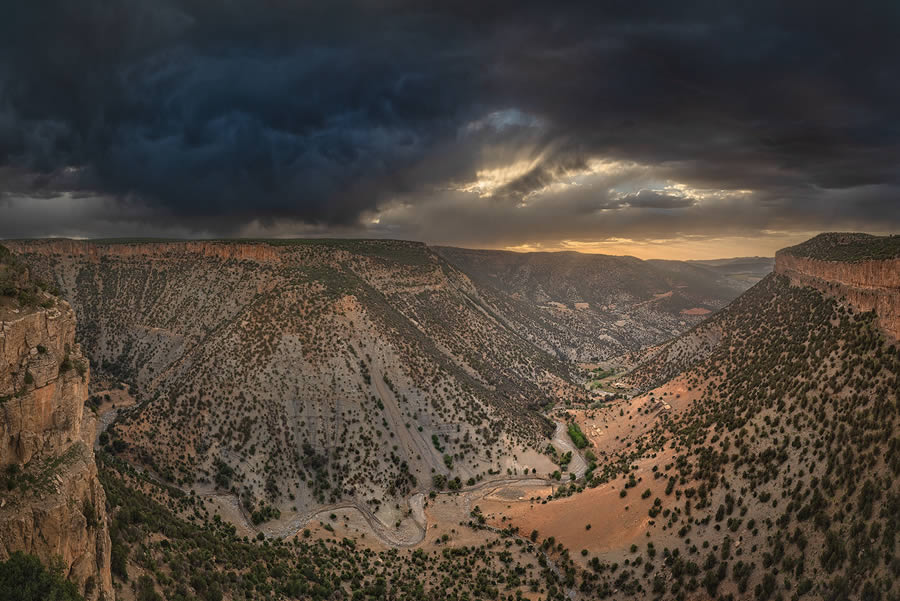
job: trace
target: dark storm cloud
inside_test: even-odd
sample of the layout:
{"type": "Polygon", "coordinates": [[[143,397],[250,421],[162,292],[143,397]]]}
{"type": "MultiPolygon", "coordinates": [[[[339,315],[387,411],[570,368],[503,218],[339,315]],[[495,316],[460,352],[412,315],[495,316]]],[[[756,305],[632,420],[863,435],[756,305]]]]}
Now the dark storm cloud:
{"type": "MultiPolygon", "coordinates": [[[[137,219],[199,232],[232,233],[247,225],[290,221],[346,227],[394,198],[420,199],[477,179],[477,171],[528,158],[531,168],[504,182],[481,204],[490,215],[585,169],[595,157],[653,166],[657,174],[695,188],[754,191],[746,201],[766,213],[765,223],[802,221],[807,211],[841,198],[840,218],[900,227],[895,185],[900,185],[900,44],[896,44],[900,7],[897,2],[833,3],[758,2],[736,9],[723,2],[573,4],[517,2],[415,3],[170,0],[7,2],[0,23],[0,182],[6,208],[28,206],[18,197],[59,195],[104,198],[106,219],[137,219]]],[[[647,189],[610,196],[609,190],[582,190],[578,204],[559,199],[559,211],[617,207],[704,210],[692,198],[647,189]]],[[[13,235],[15,213],[9,213],[0,235],[13,235]]],[[[84,220],[97,219],[85,208],[84,220]]]]}
{"type": "Polygon", "coordinates": [[[253,217],[298,216],[315,222],[346,223],[391,191],[409,188],[403,174],[453,134],[466,114],[473,115],[473,68],[463,65],[465,48],[439,48],[441,32],[407,16],[370,13],[363,5],[324,12],[288,3],[139,2],[90,0],[86,2],[19,3],[8,9],[1,31],[0,83],[0,159],[7,165],[48,175],[71,165],[79,168],[81,187],[116,196],[136,195],[174,215],[192,219],[211,218],[225,226],[253,217]]]}
{"type": "Polygon", "coordinates": [[[687,196],[662,192],[654,190],[648,190],[644,189],[636,193],[627,195],[618,200],[622,205],[626,204],[631,207],[640,208],[673,209],[686,208],[692,206],[696,201],[692,198],[687,196]]]}

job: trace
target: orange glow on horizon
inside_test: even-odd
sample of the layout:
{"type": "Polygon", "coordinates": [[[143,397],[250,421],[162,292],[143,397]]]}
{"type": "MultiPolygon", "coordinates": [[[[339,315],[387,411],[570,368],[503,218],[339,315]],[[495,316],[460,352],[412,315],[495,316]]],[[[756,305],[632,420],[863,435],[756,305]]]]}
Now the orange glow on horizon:
{"type": "Polygon", "coordinates": [[[495,247],[496,250],[506,250],[516,252],[547,252],[574,251],[587,254],[623,255],[632,256],[645,260],[652,259],[679,260],[701,260],[757,256],[772,257],[777,250],[802,242],[820,232],[771,232],[757,237],[689,237],[651,240],[613,239],[593,241],[564,240],[557,242],[539,242],[495,247]]]}

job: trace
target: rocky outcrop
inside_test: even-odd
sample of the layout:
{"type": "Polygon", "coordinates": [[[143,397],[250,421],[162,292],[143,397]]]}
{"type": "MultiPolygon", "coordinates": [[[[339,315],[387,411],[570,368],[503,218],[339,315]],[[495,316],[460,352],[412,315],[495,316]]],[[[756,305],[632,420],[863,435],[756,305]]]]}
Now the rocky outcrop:
{"type": "Polygon", "coordinates": [[[3,321],[0,336],[0,398],[6,399],[2,406],[2,420],[0,424],[0,464],[5,465],[12,463],[27,464],[36,455],[56,454],[62,451],[74,440],[80,439],[84,399],[87,393],[87,373],[83,379],[76,371],[85,365],[74,339],[75,331],[74,313],[66,302],[59,302],[55,307],[13,315],[13,319],[3,321]],[[67,357],[71,373],[60,374],[60,366],[67,357]]]}
{"type": "Polygon", "coordinates": [[[110,540],[105,512],[106,500],[98,475],[92,446],[95,426],[93,414],[84,411],[89,379],[88,364],[75,340],[75,315],[65,301],[56,301],[51,308],[4,308],[0,313],[0,561],[17,550],[36,555],[46,563],[61,560],[67,575],[89,599],[114,599],[110,573],[110,540]]]}
{"type": "Polygon", "coordinates": [[[829,261],[797,256],[781,250],[776,256],[775,272],[787,276],[794,283],[813,287],[829,295],[842,298],[860,311],[876,310],[880,327],[895,340],[900,340],[900,259],[868,260],[855,262],[829,261]]]}

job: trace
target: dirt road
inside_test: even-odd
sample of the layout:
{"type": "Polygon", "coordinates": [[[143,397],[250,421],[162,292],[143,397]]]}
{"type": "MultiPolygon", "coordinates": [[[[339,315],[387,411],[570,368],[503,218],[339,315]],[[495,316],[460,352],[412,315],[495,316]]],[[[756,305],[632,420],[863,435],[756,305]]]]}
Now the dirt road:
{"type": "MultiPolygon", "coordinates": [[[[319,515],[341,509],[350,509],[358,512],[372,531],[384,544],[398,548],[417,546],[423,541],[428,529],[428,524],[424,509],[427,490],[421,489],[414,492],[407,500],[414,528],[397,529],[386,524],[380,519],[363,503],[350,500],[315,507],[284,523],[270,523],[254,527],[236,495],[196,485],[193,490],[198,497],[225,503],[233,508],[232,517],[241,521],[240,528],[246,532],[263,532],[267,537],[284,539],[294,536],[319,515]]],[[[467,505],[473,498],[472,493],[483,492],[485,496],[506,485],[515,484],[526,487],[559,484],[551,480],[531,475],[523,475],[516,477],[501,477],[480,482],[472,486],[466,486],[455,492],[444,491],[437,494],[456,494],[468,496],[467,505]]],[[[572,450],[573,454],[569,469],[580,476],[587,469],[584,461],[570,441],[564,424],[557,422],[557,430],[553,440],[554,445],[563,452],[572,450]]],[[[110,426],[118,415],[118,409],[110,409],[99,415],[97,437],[110,426]]],[[[127,462],[133,469],[162,484],[162,480],[144,468],[127,462]]],[[[182,490],[187,494],[191,493],[190,489],[168,484],[182,490]]]]}

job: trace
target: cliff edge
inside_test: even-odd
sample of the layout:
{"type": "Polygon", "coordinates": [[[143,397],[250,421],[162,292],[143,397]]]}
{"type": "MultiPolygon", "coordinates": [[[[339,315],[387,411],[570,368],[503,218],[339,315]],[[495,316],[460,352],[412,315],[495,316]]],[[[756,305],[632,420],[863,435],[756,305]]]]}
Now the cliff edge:
{"type": "Polygon", "coordinates": [[[900,236],[873,236],[865,234],[830,233],[819,235],[799,245],[783,249],[776,253],[775,272],[787,276],[792,283],[810,286],[830,296],[842,298],[857,310],[866,311],[874,310],[877,314],[880,327],[895,340],[900,340],[900,236]]]}
{"type": "Polygon", "coordinates": [[[88,599],[114,599],[110,570],[110,541],[106,516],[106,498],[98,477],[93,451],[95,417],[84,409],[90,375],[88,364],[75,340],[75,314],[69,305],[33,282],[21,265],[0,246],[0,560],[6,560],[15,550],[38,556],[45,564],[61,560],[65,574],[88,599]]]}

